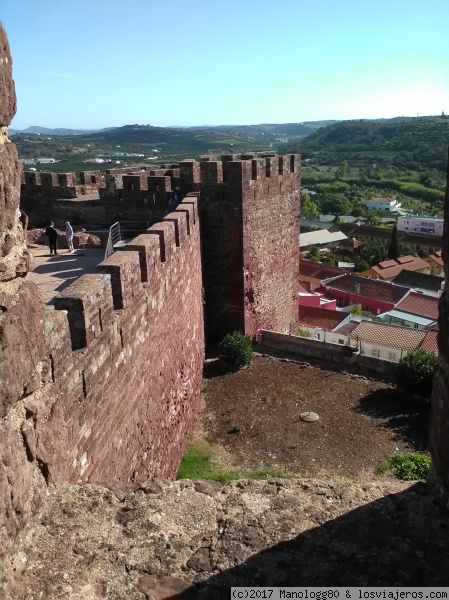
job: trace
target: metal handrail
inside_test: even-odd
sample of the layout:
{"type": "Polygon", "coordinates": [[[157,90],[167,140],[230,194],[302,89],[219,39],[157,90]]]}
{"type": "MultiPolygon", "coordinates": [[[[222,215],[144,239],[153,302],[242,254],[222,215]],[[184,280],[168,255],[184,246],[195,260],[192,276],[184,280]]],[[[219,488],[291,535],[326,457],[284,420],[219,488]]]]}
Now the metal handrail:
{"type": "Polygon", "coordinates": [[[126,238],[129,239],[140,233],[146,232],[149,226],[148,222],[140,221],[119,221],[110,226],[108,238],[105,253],[105,259],[112,255],[115,250],[115,246],[121,242],[124,242],[126,238]],[[136,227],[137,224],[140,227],[136,227]]]}

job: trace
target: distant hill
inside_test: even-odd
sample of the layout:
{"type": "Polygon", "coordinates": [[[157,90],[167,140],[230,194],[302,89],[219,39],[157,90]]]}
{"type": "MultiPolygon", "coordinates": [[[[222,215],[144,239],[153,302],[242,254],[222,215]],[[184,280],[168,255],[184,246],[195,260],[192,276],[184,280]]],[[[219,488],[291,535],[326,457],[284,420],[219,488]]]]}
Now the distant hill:
{"type": "Polygon", "coordinates": [[[67,128],[57,128],[53,129],[39,126],[31,126],[24,130],[9,129],[9,135],[26,134],[48,135],[53,136],[66,136],[83,135],[96,132],[101,130],[96,129],[86,130],[71,129],[67,128]]]}
{"type": "Polygon", "coordinates": [[[337,164],[344,160],[348,161],[351,166],[367,166],[375,163],[380,166],[413,169],[411,170],[434,169],[444,172],[446,168],[447,150],[449,143],[449,119],[440,116],[436,117],[397,118],[386,120],[367,120],[338,122],[319,129],[301,140],[288,142],[277,147],[282,152],[301,152],[304,160],[313,159],[318,164],[337,164]]]}

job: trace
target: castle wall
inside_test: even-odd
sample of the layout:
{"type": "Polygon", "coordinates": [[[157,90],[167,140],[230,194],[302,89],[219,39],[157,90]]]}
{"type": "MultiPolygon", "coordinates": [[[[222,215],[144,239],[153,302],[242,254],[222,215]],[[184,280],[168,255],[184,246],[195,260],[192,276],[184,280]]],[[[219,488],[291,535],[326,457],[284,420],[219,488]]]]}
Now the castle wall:
{"type": "Polygon", "coordinates": [[[445,281],[444,290],[439,303],[439,317],[438,321],[439,327],[438,337],[439,355],[439,367],[434,382],[431,405],[430,434],[431,448],[431,468],[430,479],[437,489],[440,497],[447,508],[449,508],[449,152],[448,154],[447,183],[445,201],[443,243],[442,254],[444,263],[445,281]]]}
{"type": "Polygon", "coordinates": [[[2,434],[0,453],[0,508],[3,518],[0,539],[5,550],[43,495],[48,485],[65,482],[102,481],[142,481],[153,475],[171,478],[175,476],[199,407],[204,349],[200,240],[197,194],[187,196],[177,210],[136,238],[122,251],[115,253],[98,266],[98,274],[84,274],[56,298],[54,308],[44,308],[41,302],[36,303],[36,286],[25,282],[15,303],[0,318],[0,329],[6,341],[0,351],[2,434]]]}
{"type": "Polygon", "coordinates": [[[296,299],[299,256],[300,156],[292,155],[257,158],[253,155],[243,155],[239,161],[235,155],[228,155],[217,161],[212,156],[199,163],[188,161],[180,163],[181,189],[192,187],[201,191],[202,243],[207,334],[212,338],[219,338],[229,331],[240,329],[252,337],[256,336],[258,329],[267,328],[281,332],[288,332],[297,319],[296,299]]]}

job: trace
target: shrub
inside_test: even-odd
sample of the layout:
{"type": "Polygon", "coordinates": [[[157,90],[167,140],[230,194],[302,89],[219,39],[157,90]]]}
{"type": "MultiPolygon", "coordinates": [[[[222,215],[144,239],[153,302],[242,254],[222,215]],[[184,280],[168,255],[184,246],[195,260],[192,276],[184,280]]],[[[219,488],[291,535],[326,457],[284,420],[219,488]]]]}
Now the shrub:
{"type": "Polygon", "coordinates": [[[307,329],[300,327],[298,330],[298,336],[306,338],[310,338],[311,336],[311,332],[307,329]]]}
{"type": "Polygon", "coordinates": [[[438,363],[438,356],[434,353],[420,348],[410,352],[400,360],[397,369],[397,376],[399,385],[407,392],[427,398],[431,395],[433,383],[433,379],[438,363]]]}
{"type": "Polygon", "coordinates": [[[430,467],[430,457],[416,453],[406,453],[404,454],[397,454],[390,458],[391,467],[398,478],[404,480],[417,480],[426,478],[430,467]]]}
{"type": "Polygon", "coordinates": [[[250,337],[245,335],[239,331],[235,331],[231,334],[227,334],[219,344],[219,348],[221,355],[225,362],[237,368],[250,364],[252,359],[252,342],[250,337]]]}

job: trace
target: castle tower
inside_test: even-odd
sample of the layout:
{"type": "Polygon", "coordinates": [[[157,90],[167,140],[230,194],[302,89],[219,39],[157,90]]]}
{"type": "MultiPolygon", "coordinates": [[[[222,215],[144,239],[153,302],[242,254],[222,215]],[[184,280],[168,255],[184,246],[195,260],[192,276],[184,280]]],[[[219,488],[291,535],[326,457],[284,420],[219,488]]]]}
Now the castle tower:
{"type": "Polygon", "coordinates": [[[205,157],[200,161],[184,161],[179,164],[181,191],[199,190],[201,194],[202,257],[205,298],[206,331],[209,338],[218,339],[228,332],[242,330],[253,338],[261,328],[287,333],[297,318],[297,278],[299,259],[299,224],[301,168],[299,155],[273,156],[259,156],[247,154],[239,158],[235,155],[223,156],[218,160],[213,157],[205,157]]]}

